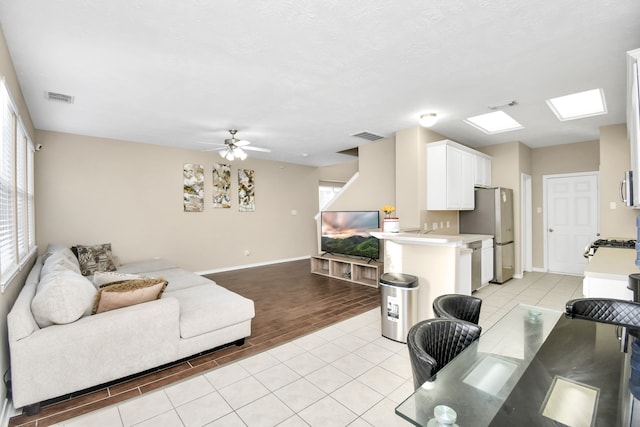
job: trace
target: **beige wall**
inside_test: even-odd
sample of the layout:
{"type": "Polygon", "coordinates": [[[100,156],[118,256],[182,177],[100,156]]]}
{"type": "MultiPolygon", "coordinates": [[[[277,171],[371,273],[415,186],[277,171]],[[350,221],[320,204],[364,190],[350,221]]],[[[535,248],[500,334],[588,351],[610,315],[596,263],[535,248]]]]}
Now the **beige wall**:
{"type": "Polygon", "coordinates": [[[600,129],[600,177],[599,181],[600,189],[600,233],[602,237],[611,238],[628,238],[633,239],[637,238],[636,217],[640,214],[640,210],[627,207],[620,201],[620,183],[624,176],[624,172],[630,169],[630,146],[627,136],[626,124],[605,126],[600,129]]]}
{"type": "Polygon", "coordinates": [[[449,222],[451,228],[437,231],[454,234],[458,231],[458,211],[426,211],[427,188],[426,157],[426,144],[448,138],[431,130],[420,126],[416,126],[396,132],[395,162],[396,174],[395,190],[396,198],[395,205],[398,209],[397,214],[400,219],[401,229],[423,229],[426,223],[430,231],[434,222],[445,225],[449,222]]]}
{"type": "Polygon", "coordinates": [[[543,224],[543,179],[544,175],[563,174],[592,171],[598,171],[600,160],[599,156],[600,150],[598,141],[583,142],[533,149],[531,153],[532,187],[532,199],[533,211],[532,218],[533,248],[533,268],[544,269],[543,224]]]}
{"type": "Polygon", "coordinates": [[[318,172],[316,168],[258,160],[250,157],[244,161],[232,161],[232,208],[215,210],[211,205],[212,189],[212,164],[219,161],[215,153],[193,151],[82,136],[38,131],[37,137],[43,148],[37,155],[36,186],[38,244],[42,249],[47,243],[54,242],[69,245],[111,242],[114,252],[125,262],[154,257],[161,257],[191,271],[207,271],[305,257],[315,252],[316,232],[314,217],[318,209],[318,172]],[[205,211],[198,213],[184,213],[182,203],[182,168],[184,163],[197,163],[205,165],[205,211]],[[254,169],[256,182],[256,212],[239,212],[237,200],[237,168],[254,169]]]}
{"type": "MultiPolygon", "coordinates": [[[[395,168],[394,164],[395,154],[395,142],[393,138],[385,138],[359,147],[359,168],[357,177],[339,195],[330,206],[330,210],[379,210],[384,205],[393,204],[395,197],[395,168]]],[[[325,167],[318,173],[324,173],[325,167]]]]}

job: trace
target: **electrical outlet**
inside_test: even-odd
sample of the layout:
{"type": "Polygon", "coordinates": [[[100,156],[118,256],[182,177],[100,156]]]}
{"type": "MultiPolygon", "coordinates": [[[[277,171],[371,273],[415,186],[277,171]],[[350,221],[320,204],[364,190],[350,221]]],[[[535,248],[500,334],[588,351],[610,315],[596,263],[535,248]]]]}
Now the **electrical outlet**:
{"type": "Polygon", "coordinates": [[[436,230],[438,229],[438,225],[437,222],[433,222],[432,225],[432,230],[436,230]]]}
{"type": "Polygon", "coordinates": [[[446,228],[450,228],[450,221],[446,221],[446,228]]]}

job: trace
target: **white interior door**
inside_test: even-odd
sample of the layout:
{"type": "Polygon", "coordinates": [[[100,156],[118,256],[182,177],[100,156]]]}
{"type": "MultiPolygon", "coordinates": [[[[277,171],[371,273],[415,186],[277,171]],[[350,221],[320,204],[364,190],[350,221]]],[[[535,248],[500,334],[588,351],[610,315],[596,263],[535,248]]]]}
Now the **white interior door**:
{"type": "Polygon", "coordinates": [[[533,270],[533,253],[532,212],[532,176],[524,173],[521,176],[521,220],[521,260],[522,270],[529,272],[533,270]]]}
{"type": "Polygon", "coordinates": [[[583,255],[585,247],[591,242],[596,239],[598,227],[598,175],[596,171],[582,174],[558,175],[544,177],[545,186],[546,226],[546,241],[547,269],[552,272],[581,275],[586,264],[586,260],[583,255]]]}

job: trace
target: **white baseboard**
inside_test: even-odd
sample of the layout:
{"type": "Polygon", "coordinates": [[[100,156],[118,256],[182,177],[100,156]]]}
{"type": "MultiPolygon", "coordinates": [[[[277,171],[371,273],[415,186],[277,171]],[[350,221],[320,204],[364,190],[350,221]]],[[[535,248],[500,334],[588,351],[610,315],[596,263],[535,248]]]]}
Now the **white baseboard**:
{"type": "Polygon", "coordinates": [[[534,272],[540,272],[545,273],[548,271],[544,268],[537,268],[535,267],[531,270],[534,272]]]}
{"type": "Polygon", "coordinates": [[[223,272],[255,267],[270,265],[275,264],[306,259],[310,259],[310,256],[304,256],[300,257],[286,259],[276,260],[259,263],[252,264],[248,264],[223,268],[210,270],[205,271],[195,272],[195,274],[203,275],[223,272]]]}
{"type": "Polygon", "coordinates": [[[5,397],[2,407],[2,411],[0,415],[0,427],[8,427],[10,418],[17,415],[17,411],[13,406],[12,401],[6,398],[5,397]]]}

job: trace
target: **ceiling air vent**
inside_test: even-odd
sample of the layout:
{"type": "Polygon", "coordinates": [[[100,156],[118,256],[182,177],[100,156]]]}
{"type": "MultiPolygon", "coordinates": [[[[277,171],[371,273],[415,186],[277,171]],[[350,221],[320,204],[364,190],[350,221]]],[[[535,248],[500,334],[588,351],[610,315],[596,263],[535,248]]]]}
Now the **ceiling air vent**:
{"type": "Polygon", "coordinates": [[[45,98],[50,101],[55,102],[59,102],[69,104],[73,104],[74,102],[74,97],[69,95],[53,92],[45,92],[45,98]]]}
{"type": "Polygon", "coordinates": [[[385,138],[384,137],[368,132],[361,132],[353,135],[351,136],[356,137],[364,139],[370,141],[375,141],[381,139],[385,138]]]}

